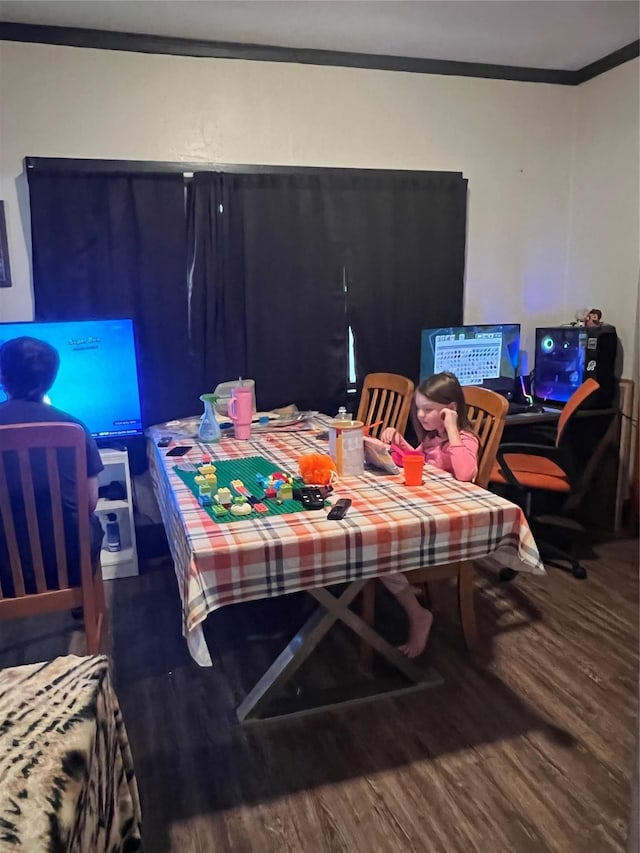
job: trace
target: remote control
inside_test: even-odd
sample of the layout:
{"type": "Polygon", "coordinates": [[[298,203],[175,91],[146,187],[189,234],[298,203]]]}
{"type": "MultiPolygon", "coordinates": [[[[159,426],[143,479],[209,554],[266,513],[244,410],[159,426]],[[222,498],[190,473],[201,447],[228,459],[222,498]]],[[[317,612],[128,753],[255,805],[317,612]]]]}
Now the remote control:
{"type": "Polygon", "coordinates": [[[339,520],[343,519],[352,503],[351,499],[339,499],[334,505],[328,513],[327,518],[331,520],[339,520]]]}
{"type": "Polygon", "coordinates": [[[325,505],[324,502],[324,495],[320,489],[313,487],[301,487],[293,489],[293,498],[302,503],[304,508],[307,510],[323,509],[325,505]]]}

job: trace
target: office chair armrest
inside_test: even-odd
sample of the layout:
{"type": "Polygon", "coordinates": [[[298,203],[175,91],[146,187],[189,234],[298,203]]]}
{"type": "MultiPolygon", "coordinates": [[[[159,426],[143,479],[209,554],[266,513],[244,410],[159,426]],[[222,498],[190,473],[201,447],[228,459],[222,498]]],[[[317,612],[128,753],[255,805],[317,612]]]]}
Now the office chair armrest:
{"type": "Polygon", "coordinates": [[[549,460],[560,468],[569,481],[572,491],[576,489],[579,481],[572,456],[560,448],[541,444],[511,442],[499,445],[496,456],[496,461],[503,475],[509,484],[519,489],[523,488],[504,456],[514,454],[527,455],[533,457],[541,457],[549,460]]]}

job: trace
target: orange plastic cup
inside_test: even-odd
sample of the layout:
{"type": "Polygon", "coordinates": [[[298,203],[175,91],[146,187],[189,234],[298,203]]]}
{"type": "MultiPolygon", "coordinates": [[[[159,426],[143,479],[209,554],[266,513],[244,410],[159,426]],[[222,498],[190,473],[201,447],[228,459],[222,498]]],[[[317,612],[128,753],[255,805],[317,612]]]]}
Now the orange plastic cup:
{"type": "Polygon", "coordinates": [[[424,457],[422,453],[416,453],[414,454],[408,453],[403,456],[403,465],[405,477],[405,484],[408,486],[417,486],[422,484],[422,478],[424,462],[424,457]]]}

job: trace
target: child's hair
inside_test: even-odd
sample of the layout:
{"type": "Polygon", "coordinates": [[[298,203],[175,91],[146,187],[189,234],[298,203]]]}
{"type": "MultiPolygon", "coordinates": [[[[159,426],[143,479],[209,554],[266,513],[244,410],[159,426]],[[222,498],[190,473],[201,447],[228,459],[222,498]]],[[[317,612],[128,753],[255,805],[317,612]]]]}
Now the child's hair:
{"type": "MultiPolygon", "coordinates": [[[[467,406],[462,388],[457,377],[451,372],[445,371],[431,376],[421,382],[416,391],[431,401],[443,405],[455,403],[459,430],[472,430],[467,414],[467,406]]],[[[418,419],[414,396],[411,414],[412,423],[418,439],[421,443],[427,434],[418,419]]]]}
{"type": "Polygon", "coordinates": [[[9,340],[0,347],[0,380],[8,396],[12,398],[40,402],[45,394],[52,386],[57,374],[60,362],[57,350],[49,344],[35,338],[25,336],[9,340]]]}

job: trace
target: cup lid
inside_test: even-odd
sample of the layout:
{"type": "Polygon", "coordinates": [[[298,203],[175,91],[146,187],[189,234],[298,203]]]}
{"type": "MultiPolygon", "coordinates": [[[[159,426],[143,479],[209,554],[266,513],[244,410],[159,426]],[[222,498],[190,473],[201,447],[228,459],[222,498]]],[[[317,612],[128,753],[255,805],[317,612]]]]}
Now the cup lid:
{"type": "Polygon", "coordinates": [[[330,427],[336,429],[346,430],[351,429],[360,429],[364,427],[364,423],[360,421],[346,420],[334,420],[330,422],[330,427]]]}

